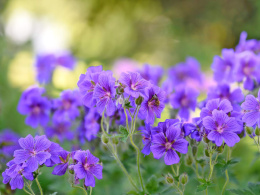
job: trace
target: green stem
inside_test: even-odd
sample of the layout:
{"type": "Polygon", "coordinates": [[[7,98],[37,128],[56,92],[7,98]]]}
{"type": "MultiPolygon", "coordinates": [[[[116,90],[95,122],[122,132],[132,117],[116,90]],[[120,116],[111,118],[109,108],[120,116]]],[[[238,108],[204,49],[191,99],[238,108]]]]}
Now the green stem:
{"type": "Polygon", "coordinates": [[[92,195],[92,187],[90,187],[90,195],[92,195]]]}
{"type": "Polygon", "coordinates": [[[208,180],[211,180],[212,174],[213,174],[214,166],[212,163],[212,153],[210,153],[210,158],[209,156],[210,160],[210,163],[209,161],[210,165],[210,171],[209,175],[208,180]]]}
{"type": "MultiPolygon", "coordinates": [[[[222,193],[221,194],[223,195],[225,193],[225,189],[229,181],[228,169],[225,170],[226,181],[222,189],[222,193]]],[[[229,161],[231,156],[231,151],[229,146],[227,149],[227,157],[226,162],[228,162],[229,161]]]]}
{"type": "Polygon", "coordinates": [[[87,195],[88,195],[87,190],[86,192],[85,188],[79,186],[73,185],[72,186],[73,188],[77,188],[82,190],[83,192],[84,190],[84,194],[87,195]]]}
{"type": "Polygon", "coordinates": [[[260,152],[260,147],[258,142],[257,144],[257,140],[256,142],[255,137],[253,137],[253,139],[258,149],[259,154],[260,152]]]}
{"type": "Polygon", "coordinates": [[[122,170],[128,178],[128,179],[132,185],[138,192],[140,191],[134,182],[131,176],[130,176],[128,172],[118,157],[117,153],[115,151],[113,146],[109,141],[109,146],[110,146],[112,151],[111,151],[113,155],[116,160],[116,161],[122,170]]]}
{"type": "Polygon", "coordinates": [[[175,176],[178,176],[175,171],[173,165],[171,165],[171,168],[175,176]]]}
{"type": "Polygon", "coordinates": [[[183,193],[178,186],[174,183],[173,182],[173,186],[178,190],[181,195],[183,195],[183,193]]]}
{"type": "Polygon", "coordinates": [[[125,108],[124,107],[124,111],[126,118],[126,126],[129,133],[130,133],[129,130],[128,120],[128,116],[125,108]]]}
{"type": "Polygon", "coordinates": [[[29,183],[25,181],[25,183],[27,187],[31,193],[33,195],[35,195],[34,191],[32,189],[30,184],[27,184],[29,183]]]}
{"type": "Polygon", "coordinates": [[[25,186],[23,189],[27,194],[32,195],[30,192],[25,189],[25,186]]]}
{"type": "Polygon", "coordinates": [[[40,184],[37,177],[36,177],[35,181],[36,181],[38,187],[41,195],[43,195],[43,192],[40,184]]]}

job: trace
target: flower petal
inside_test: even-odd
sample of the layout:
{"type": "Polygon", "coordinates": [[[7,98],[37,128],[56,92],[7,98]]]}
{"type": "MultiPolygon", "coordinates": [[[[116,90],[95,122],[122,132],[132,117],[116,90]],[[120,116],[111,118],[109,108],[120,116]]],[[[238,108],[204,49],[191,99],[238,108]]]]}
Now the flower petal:
{"type": "Polygon", "coordinates": [[[174,150],[171,149],[167,151],[165,156],[164,159],[166,165],[170,165],[179,163],[180,159],[178,155],[174,150]]]}
{"type": "Polygon", "coordinates": [[[173,143],[172,147],[179,152],[185,154],[188,152],[188,148],[189,142],[187,140],[183,139],[179,139],[177,140],[173,143]]]}

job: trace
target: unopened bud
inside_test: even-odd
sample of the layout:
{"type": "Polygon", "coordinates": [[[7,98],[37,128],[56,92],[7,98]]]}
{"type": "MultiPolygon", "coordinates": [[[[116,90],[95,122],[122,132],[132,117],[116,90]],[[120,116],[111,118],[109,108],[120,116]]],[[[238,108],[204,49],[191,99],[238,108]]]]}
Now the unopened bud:
{"type": "Polygon", "coordinates": [[[141,105],[144,99],[142,96],[139,96],[135,101],[136,105],[141,105]]]}
{"type": "Polygon", "coordinates": [[[192,139],[190,141],[190,145],[192,146],[196,144],[196,140],[192,139]]]}
{"type": "Polygon", "coordinates": [[[188,180],[188,175],[185,173],[181,174],[181,175],[179,180],[181,184],[182,182],[183,185],[187,184],[188,180]]]}
{"type": "Polygon", "coordinates": [[[192,153],[194,157],[197,155],[197,146],[193,146],[192,149],[192,153]]]}
{"type": "Polygon", "coordinates": [[[101,139],[104,144],[106,144],[110,141],[109,140],[106,136],[107,135],[102,134],[101,139]]]}
{"type": "Polygon", "coordinates": [[[74,165],[69,165],[68,169],[71,174],[74,174],[74,165]]]}
{"type": "Polygon", "coordinates": [[[248,135],[252,135],[253,131],[253,128],[251,127],[246,127],[246,131],[248,135]]]}
{"type": "Polygon", "coordinates": [[[258,136],[260,136],[260,131],[259,127],[256,127],[255,131],[255,135],[258,136]]]}
{"type": "Polygon", "coordinates": [[[217,147],[217,151],[218,153],[222,153],[224,150],[224,145],[219,146],[221,147],[217,147]]]}
{"type": "Polygon", "coordinates": [[[193,161],[192,162],[192,157],[189,155],[188,154],[185,161],[187,166],[188,166],[192,165],[193,161]]]}
{"type": "Polygon", "coordinates": [[[207,157],[211,157],[210,156],[208,149],[204,149],[206,150],[204,152],[207,157]]]}
{"type": "Polygon", "coordinates": [[[167,183],[170,184],[174,183],[174,181],[173,177],[169,174],[165,177],[167,183]]]}
{"type": "Polygon", "coordinates": [[[112,139],[112,143],[116,145],[119,143],[119,139],[117,137],[113,137],[112,139]]]}

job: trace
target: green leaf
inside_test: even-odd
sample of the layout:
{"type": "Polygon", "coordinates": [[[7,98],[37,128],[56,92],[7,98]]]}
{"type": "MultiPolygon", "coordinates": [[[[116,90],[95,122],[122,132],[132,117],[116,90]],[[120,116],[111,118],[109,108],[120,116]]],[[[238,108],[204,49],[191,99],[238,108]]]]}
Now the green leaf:
{"type": "Polygon", "coordinates": [[[249,182],[248,184],[248,188],[254,193],[257,195],[258,194],[260,194],[260,183],[259,182],[257,183],[253,183],[249,182]]]}
{"type": "Polygon", "coordinates": [[[159,185],[157,181],[157,177],[153,175],[148,179],[148,181],[146,185],[146,189],[151,193],[153,193],[157,191],[159,187],[159,185]]]}
{"type": "Polygon", "coordinates": [[[133,190],[126,193],[128,195],[138,195],[138,193],[133,190]]]}
{"type": "Polygon", "coordinates": [[[127,130],[124,126],[120,125],[119,128],[119,132],[122,133],[118,135],[120,135],[120,140],[124,142],[126,142],[129,134],[127,130]]]}
{"type": "Polygon", "coordinates": [[[234,189],[229,189],[231,190],[227,190],[237,195],[256,195],[254,194],[248,190],[244,190],[234,189]]]}
{"type": "Polygon", "coordinates": [[[57,195],[58,192],[53,192],[55,193],[49,194],[52,195],[57,195]]]}
{"type": "Polygon", "coordinates": [[[198,186],[197,187],[197,192],[199,192],[203,191],[207,189],[207,184],[203,184],[198,186]]]}
{"type": "Polygon", "coordinates": [[[249,190],[247,189],[230,189],[229,191],[235,194],[240,195],[256,195],[260,194],[260,185],[259,181],[258,183],[253,183],[249,182],[248,185],[249,190]]]}
{"type": "Polygon", "coordinates": [[[198,178],[197,180],[201,183],[203,184],[207,183],[206,179],[202,178],[198,178]]]}
{"type": "Polygon", "coordinates": [[[130,104],[132,104],[128,101],[127,101],[124,106],[126,109],[133,108],[130,104]]]}
{"type": "Polygon", "coordinates": [[[232,165],[236,164],[241,160],[237,159],[232,159],[227,162],[228,165],[232,165]]]}

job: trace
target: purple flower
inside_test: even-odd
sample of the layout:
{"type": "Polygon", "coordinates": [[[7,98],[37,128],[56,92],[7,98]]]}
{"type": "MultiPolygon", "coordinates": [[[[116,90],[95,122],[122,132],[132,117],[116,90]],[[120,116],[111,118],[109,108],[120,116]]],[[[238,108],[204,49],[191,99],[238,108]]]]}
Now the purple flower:
{"type": "Polygon", "coordinates": [[[163,69],[162,67],[158,66],[152,66],[148,64],[144,64],[143,69],[139,71],[142,77],[146,80],[151,82],[152,84],[157,85],[158,85],[163,75],[164,70],[163,69]]]}
{"type": "Polygon", "coordinates": [[[0,133],[0,155],[2,155],[6,157],[11,157],[13,153],[16,149],[20,149],[20,148],[18,144],[19,135],[18,135],[12,131],[8,129],[4,130],[0,133]]]}
{"type": "Polygon", "coordinates": [[[60,152],[59,153],[59,162],[58,164],[54,169],[52,173],[53,175],[57,175],[61,176],[65,174],[67,170],[69,165],[70,153],[64,150],[60,152]]]}
{"type": "Polygon", "coordinates": [[[171,104],[174,109],[179,109],[178,115],[182,118],[188,120],[190,115],[189,110],[195,111],[197,98],[198,94],[197,92],[190,88],[177,88],[174,94],[172,94],[170,101],[171,104]]]}
{"type": "Polygon", "coordinates": [[[89,108],[90,108],[96,105],[96,99],[93,98],[93,94],[95,86],[96,86],[99,81],[99,76],[102,71],[102,67],[101,65],[99,66],[92,66],[88,68],[86,74],[81,74],[79,80],[77,84],[79,88],[82,97],[82,101],[85,106],[89,108]]]}
{"type": "Polygon", "coordinates": [[[162,132],[163,133],[166,135],[166,132],[169,127],[173,125],[180,128],[180,125],[181,123],[179,119],[166,119],[165,122],[159,122],[157,127],[154,127],[151,131],[152,135],[162,132]]]}
{"type": "Polygon", "coordinates": [[[140,109],[140,113],[142,118],[145,118],[145,122],[148,123],[153,124],[155,119],[155,115],[158,119],[159,118],[161,117],[161,113],[163,110],[165,106],[163,102],[164,102],[165,96],[165,92],[163,91],[158,87],[154,85],[153,85],[149,88],[147,88],[145,89],[144,100],[141,105],[140,109]]]}
{"type": "Polygon", "coordinates": [[[222,83],[228,82],[229,83],[234,81],[234,70],[236,63],[236,56],[233,49],[223,49],[222,52],[222,58],[219,56],[215,56],[213,60],[212,67],[212,69],[214,73],[214,78],[217,82],[222,83]]]}
{"type": "Polygon", "coordinates": [[[203,120],[203,124],[206,129],[210,130],[210,132],[207,136],[209,140],[214,141],[217,146],[221,146],[223,142],[224,141],[229,147],[233,147],[234,145],[240,141],[240,139],[236,132],[239,127],[235,118],[233,117],[228,117],[228,115],[222,110],[215,110],[212,112],[212,116],[206,116],[203,120]]]}
{"type": "Polygon", "coordinates": [[[23,92],[18,105],[18,110],[20,114],[27,115],[27,117],[25,123],[30,126],[34,128],[36,128],[39,124],[43,126],[46,126],[49,120],[49,116],[51,105],[49,100],[45,97],[41,96],[44,91],[43,89],[39,88],[30,88],[23,92]]]}
{"type": "Polygon", "coordinates": [[[148,87],[149,83],[148,81],[142,78],[138,72],[130,72],[126,73],[121,73],[120,77],[119,82],[121,82],[124,87],[125,87],[124,92],[129,95],[135,98],[138,98],[143,92],[146,87],[148,87]]]}
{"type": "Polygon", "coordinates": [[[38,55],[37,54],[35,63],[36,73],[37,71],[36,76],[37,81],[41,84],[46,84],[50,82],[52,77],[53,72],[55,68],[55,60],[56,60],[54,55],[52,54],[51,54],[43,55],[38,55]]]}
{"type": "Polygon", "coordinates": [[[243,81],[244,83],[244,88],[248,90],[253,90],[255,87],[255,80],[258,84],[260,81],[260,63],[259,56],[255,55],[254,53],[249,51],[246,51],[239,54],[238,55],[238,63],[236,67],[235,74],[234,73],[236,81],[241,82],[243,81]]]}
{"type": "Polygon", "coordinates": [[[61,97],[55,100],[54,99],[53,105],[54,103],[53,107],[55,110],[53,117],[54,120],[61,121],[65,120],[66,121],[73,120],[80,115],[79,108],[79,107],[81,104],[81,102],[79,98],[79,92],[76,90],[66,90],[61,93],[61,97]]]}
{"type": "Polygon", "coordinates": [[[144,146],[141,152],[145,155],[149,155],[150,154],[151,140],[152,139],[151,132],[152,126],[149,124],[144,124],[146,125],[139,128],[139,129],[142,133],[143,140],[142,141],[144,146]]]}
{"type": "Polygon", "coordinates": [[[60,121],[54,120],[52,125],[47,127],[45,130],[46,136],[49,138],[54,138],[54,137],[58,138],[59,141],[62,142],[65,140],[63,139],[72,140],[74,136],[74,135],[72,131],[71,130],[71,123],[68,121],[60,121]]]}
{"type": "Polygon", "coordinates": [[[180,138],[181,130],[180,128],[176,127],[172,124],[166,131],[166,135],[162,132],[157,134],[153,136],[151,150],[153,154],[155,159],[159,159],[165,154],[164,160],[166,165],[170,165],[179,163],[180,159],[178,154],[175,151],[185,154],[188,152],[188,141],[184,139],[180,138]]]}
{"type": "Polygon", "coordinates": [[[33,172],[37,170],[39,165],[41,165],[45,163],[45,161],[51,157],[51,153],[44,151],[46,150],[51,146],[51,142],[44,135],[42,136],[36,136],[35,139],[30,135],[27,136],[27,137],[19,139],[19,143],[22,148],[23,149],[17,150],[14,153],[14,162],[17,164],[26,162],[30,171],[33,172]]]}
{"type": "Polygon", "coordinates": [[[64,52],[66,53],[63,53],[57,56],[56,59],[56,63],[59,65],[68,69],[73,70],[75,66],[76,62],[76,60],[73,55],[68,52],[64,52]]]}
{"type": "Polygon", "coordinates": [[[44,151],[50,153],[51,155],[51,157],[46,160],[44,164],[48,167],[51,167],[60,162],[59,155],[59,153],[63,150],[61,146],[60,148],[60,145],[56,143],[52,142],[51,143],[50,147],[46,150],[44,151]]]}
{"type": "Polygon", "coordinates": [[[23,177],[24,177],[28,180],[32,180],[34,179],[32,171],[30,171],[29,166],[25,163],[17,164],[13,162],[15,161],[11,161],[6,165],[10,168],[8,168],[2,173],[3,179],[3,183],[5,184],[10,183],[11,189],[14,190],[18,188],[18,189],[22,189],[24,185],[24,182],[23,177]]]}
{"type": "Polygon", "coordinates": [[[240,36],[240,40],[238,45],[236,47],[236,52],[251,51],[255,52],[259,52],[259,48],[260,44],[259,46],[259,41],[255,40],[256,39],[246,40],[247,36],[247,33],[244,31],[243,31],[240,36]]]}
{"type": "Polygon", "coordinates": [[[99,160],[99,159],[91,154],[89,150],[85,151],[77,151],[74,156],[74,160],[75,159],[78,161],[76,165],[75,164],[74,169],[76,176],[80,179],[85,179],[85,183],[84,181],[85,186],[88,186],[95,187],[95,177],[98,179],[102,179],[102,169],[103,169],[102,165],[98,164],[99,160]]]}
{"type": "Polygon", "coordinates": [[[110,73],[111,72],[102,72],[99,77],[98,83],[95,87],[93,95],[93,98],[96,99],[97,102],[96,106],[97,110],[101,115],[105,109],[108,116],[112,116],[116,109],[115,102],[115,96],[116,92],[115,85],[115,80],[110,73]]]}
{"type": "Polygon", "coordinates": [[[100,116],[96,111],[95,109],[90,109],[87,115],[85,116],[84,120],[85,134],[85,138],[89,141],[90,141],[96,138],[98,133],[100,129],[100,125],[99,122],[100,116]]]}
{"type": "Polygon", "coordinates": [[[202,119],[207,116],[212,116],[212,112],[216,109],[217,110],[221,110],[225,113],[228,113],[232,111],[233,109],[233,108],[230,102],[226,99],[222,100],[218,99],[213,99],[208,101],[205,108],[202,108],[200,115],[200,116],[202,119]]]}
{"type": "Polygon", "coordinates": [[[170,99],[171,96],[174,90],[174,87],[172,81],[169,79],[165,80],[162,84],[161,88],[164,92],[165,90],[166,96],[164,103],[166,104],[169,103],[170,99]]]}
{"type": "Polygon", "coordinates": [[[186,85],[194,84],[194,82],[201,83],[202,79],[202,75],[200,69],[200,65],[198,61],[194,58],[190,57],[188,57],[185,62],[180,63],[173,67],[169,69],[169,79],[173,82],[173,86],[186,85]]]}
{"type": "Polygon", "coordinates": [[[241,89],[239,88],[236,89],[231,91],[230,88],[230,86],[226,84],[222,84],[210,89],[208,93],[208,100],[213,99],[220,98],[218,99],[223,100],[225,99],[229,100],[232,105],[234,111],[239,111],[241,110],[240,103],[244,100],[244,96],[241,89]]]}
{"type": "Polygon", "coordinates": [[[201,141],[203,136],[206,132],[205,133],[205,129],[202,123],[202,121],[200,117],[197,117],[192,119],[192,123],[186,123],[183,125],[183,129],[186,137],[187,136],[190,135],[192,139],[194,139],[198,142],[200,142],[201,141]]]}
{"type": "Polygon", "coordinates": [[[260,89],[258,92],[258,96],[257,98],[252,95],[251,94],[246,96],[245,101],[246,102],[243,102],[241,106],[245,113],[243,117],[242,118],[243,122],[245,122],[247,126],[253,127],[256,123],[259,127],[260,125],[260,102],[259,104],[260,98],[260,89]]]}

